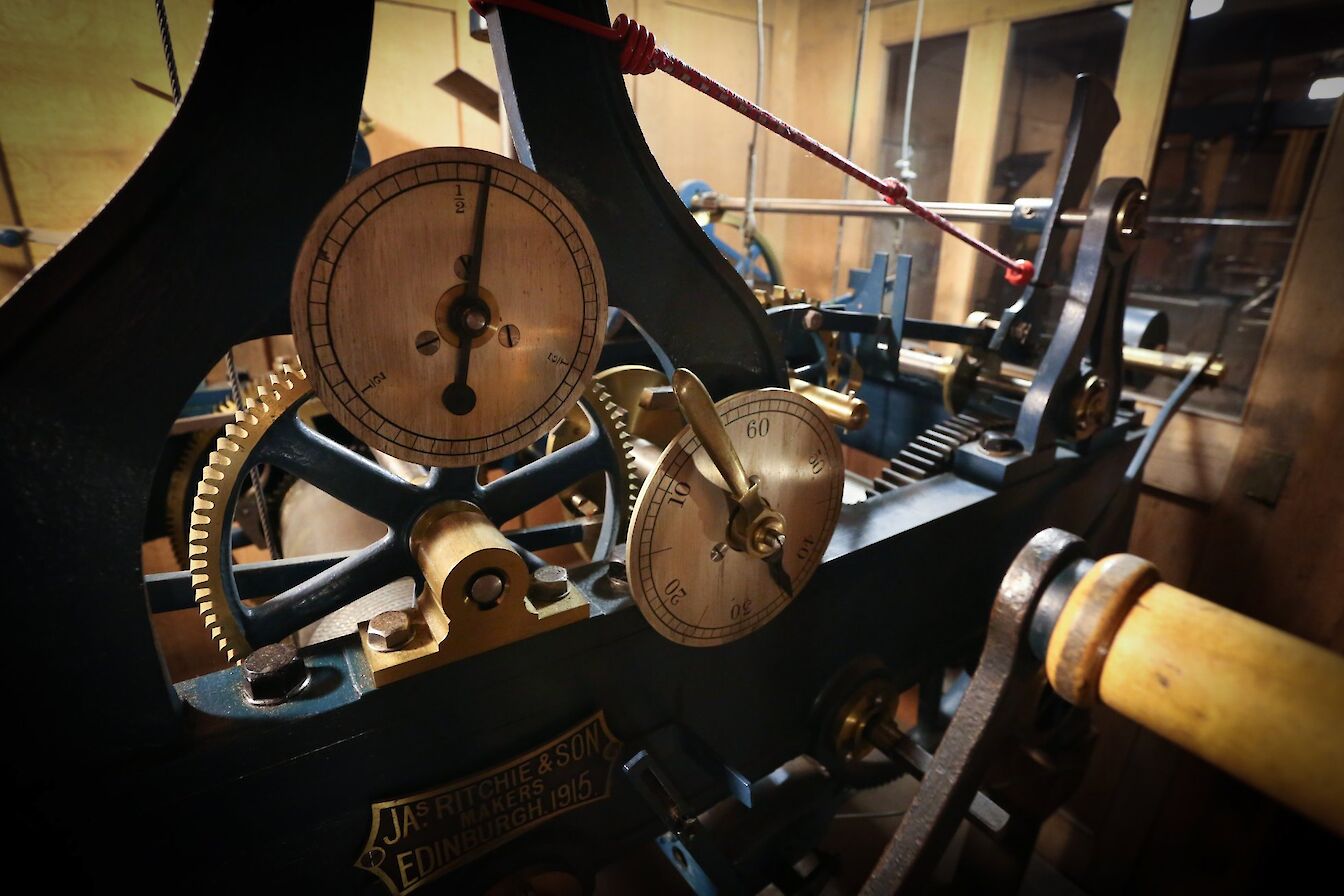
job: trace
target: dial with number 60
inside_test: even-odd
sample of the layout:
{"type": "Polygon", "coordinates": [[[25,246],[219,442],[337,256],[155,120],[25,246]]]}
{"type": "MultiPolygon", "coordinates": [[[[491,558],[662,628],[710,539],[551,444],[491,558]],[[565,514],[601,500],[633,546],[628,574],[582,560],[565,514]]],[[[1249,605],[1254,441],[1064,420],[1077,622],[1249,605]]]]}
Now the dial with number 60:
{"type": "Polygon", "coordinates": [[[709,647],[729,642],[751,633],[778,615],[803,588],[818,567],[839,518],[844,471],[840,446],[832,426],[811,402],[783,389],[766,389],[735,394],[714,405],[746,472],[759,480],[759,493],[785,518],[785,541],[777,555],[767,561],[732,546],[728,523],[737,506],[725,489],[725,483],[689,426],[664,451],[639,496],[628,533],[627,564],[632,597],[655,631],[682,645],[709,647]]]}

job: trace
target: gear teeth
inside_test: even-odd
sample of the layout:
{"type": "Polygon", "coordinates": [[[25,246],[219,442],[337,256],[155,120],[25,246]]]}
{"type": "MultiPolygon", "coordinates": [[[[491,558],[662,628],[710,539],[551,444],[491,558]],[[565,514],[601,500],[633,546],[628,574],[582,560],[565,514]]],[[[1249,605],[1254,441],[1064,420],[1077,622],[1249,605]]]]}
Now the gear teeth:
{"type": "Polygon", "coordinates": [[[272,424],[290,408],[312,393],[303,369],[284,366],[278,374],[271,373],[256,388],[256,398],[244,398],[242,407],[235,410],[233,422],[226,425],[201,473],[191,511],[187,545],[188,563],[196,604],[207,631],[230,663],[238,661],[251,652],[251,648],[225,597],[224,574],[221,558],[230,548],[230,521],[224,517],[230,497],[242,484],[241,474],[248,456],[272,424]]]}
{"type": "MultiPolygon", "coordinates": [[[[164,506],[164,524],[173,552],[179,563],[185,566],[187,561],[186,528],[183,524],[183,510],[190,500],[216,436],[214,432],[206,429],[191,434],[168,477],[164,506]]],[[[236,404],[230,398],[213,408],[216,413],[237,412],[236,404]]],[[[226,423],[225,430],[234,424],[226,423]]]]}
{"type": "Polygon", "coordinates": [[[935,476],[950,469],[957,449],[978,438],[984,431],[1003,425],[1009,421],[996,417],[982,417],[967,411],[933,425],[914,438],[898,453],[880,473],[868,491],[868,497],[896,490],[900,488],[935,476]]]}
{"type": "Polygon", "coordinates": [[[634,442],[627,428],[628,411],[616,402],[613,397],[600,382],[594,379],[587,390],[589,405],[600,411],[607,422],[603,427],[612,443],[617,456],[622,462],[623,470],[617,471],[614,486],[620,488],[623,473],[625,495],[621,516],[622,525],[627,524],[632,514],[639,491],[640,481],[634,466],[634,442]]]}

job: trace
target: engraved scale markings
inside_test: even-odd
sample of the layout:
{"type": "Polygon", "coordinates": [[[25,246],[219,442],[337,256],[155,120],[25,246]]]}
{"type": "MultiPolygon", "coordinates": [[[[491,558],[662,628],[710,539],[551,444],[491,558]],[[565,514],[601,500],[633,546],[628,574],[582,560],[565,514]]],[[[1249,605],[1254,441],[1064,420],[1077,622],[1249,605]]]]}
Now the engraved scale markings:
{"type": "Polygon", "coordinates": [[[725,542],[730,501],[717,474],[705,459],[703,469],[695,463],[702,445],[688,428],[664,451],[638,502],[629,534],[632,596],[654,628],[670,639],[686,645],[708,646],[733,640],[759,628],[783,610],[816,571],[839,516],[843,469],[834,430],[810,403],[782,390],[764,390],[726,398],[716,406],[748,473],[762,476],[761,494],[788,518],[788,533],[779,562],[793,585],[791,594],[775,581],[766,562],[731,549],[716,562],[709,555],[716,542],[725,542]],[[759,438],[748,436],[747,425],[753,421],[759,438]]]}
{"type": "MultiPolygon", "coordinates": [[[[397,170],[371,177],[381,165],[352,182],[325,210],[309,236],[294,284],[295,331],[308,341],[299,348],[319,361],[318,392],[328,394],[350,420],[361,422],[375,438],[373,444],[400,458],[438,465],[467,466],[502,457],[538,437],[572,406],[597,361],[602,341],[600,322],[605,316],[605,282],[591,237],[572,208],[534,173],[504,158],[473,149],[420,150],[382,163],[397,170]],[[395,382],[393,394],[359,388],[372,382],[366,373],[356,387],[346,361],[352,351],[365,351],[368,340],[359,330],[342,337],[337,330],[350,327],[350,313],[372,315],[374,311],[349,311],[335,321],[328,305],[373,300],[350,292],[360,281],[337,285],[348,251],[362,227],[377,219],[381,228],[395,228],[408,212],[435,227],[427,199],[415,200],[409,208],[396,205],[421,189],[454,186],[482,190],[481,174],[489,170],[489,187],[524,202],[524,208],[511,208],[505,219],[515,224],[529,213],[541,216],[558,242],[548,251],[570,260],[561,270],[539,261],[533,271],[495,273],[502,306],[492,309],[496,321],[539,319],[535,327],[552,335],[547,345],[523,337],[522,348],[503,360],[506,384],[496,385],[499,376],[487,377],[486,389],[502,389],[489,410],[510,416],[500,420],[485,411],[467,422],[471,431],[455,437],[451,426],[421,410],[404,411],[408,390],[418,389],[430,366],[409,371],[401,358],[371,385],[395,382]],[[527,348],[559,353],[556,378],[537,376],[527,348]],[[551,306],[519,308],[516,296],[531,294],[527,276],[553,284],[540,292],[551,306]],[[549,388],[529,410],[507,410],[540,387],[549,388]],[[432,157],[449,153],[471,157],[473,161],[443,161],[432,157]],[[573,312],[565,311],[560,301],[574,302],[573,312]]],[[[487,242],[510,239],[509,224],[488,225],[487,242]]],[[[402,299],[394,281],[383,301],[402,299]]],[[[383,370],[378,363],[358,354],[367,369],[383,370]]],[[[497,219],[491,203],[486,205],[488,223],[497,219]]],[[[436,213],[452,216],[450,204],[436,213]]],[[[445,238],[455,230],[443,223],[445,238]]],[[[493,351],[488,345],[478,345],[477,351],[493,351]]],[[[430,259],[424,270],[437,270],[430,259]]]]}

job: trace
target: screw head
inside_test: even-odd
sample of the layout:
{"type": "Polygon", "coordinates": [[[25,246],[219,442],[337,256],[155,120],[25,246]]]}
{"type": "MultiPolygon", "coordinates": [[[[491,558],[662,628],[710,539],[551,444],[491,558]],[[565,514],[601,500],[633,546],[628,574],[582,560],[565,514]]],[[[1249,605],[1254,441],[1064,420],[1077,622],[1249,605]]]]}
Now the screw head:
{"type": "Polygon", "coordinates": [[[824,317],[822,313],[815,309],[809,309],[803,316],[802,321],[805,329],[813,332],[821,330],[824,321],[824,317]]]}
{"type": "Polygon", "coordinates": [[[391,652],[403,647],[411,640],[414,633],[414,625],[408,613],[400,610],[392,610],[379,613],[370,620],[367,629],[367,638],[370,648],[380,652],[391,652]]]}
{"type": "Polygon", "coordinates": [[[1010,434],[1002,431],[989,430],[980,435],[979,444],[984,452],[992,456],[1001,457],[1020,453],[1023,449],[1023,445],[1010,434]]]}
{"type": "Polygon", "coordinates": [[[568,572],[566,568],[556,565],[544,565],[532,573],[532,593],[535,597],[549,601],[557,600],[567,595],[570,587],[568,572]]]}
{"type": "Polygon", "coordinates": [[[498,569],[487,569],[479,572],[471,578],[466,587],[467,596],[474,602],[482,607],[493,606],[505,592],[508,580],[506,575],[498,569]]]}
{"type": "Polygon", "coordinates": [[[299,693],[309,683],[310,672],[291,644],[282,642],[261,647],[244,659],[241,664],[245,696],[249,703],[264,706],[280,704],[299,693]]]}
{"type": "Polygon", "coordinates": [[[419,333],[416,338],[415,343],[417,351],[423,355],[430,356],[434,354],[439,350],[441,343],[441,338],[437,332],[430,330],[426,330],[419,333]]]}

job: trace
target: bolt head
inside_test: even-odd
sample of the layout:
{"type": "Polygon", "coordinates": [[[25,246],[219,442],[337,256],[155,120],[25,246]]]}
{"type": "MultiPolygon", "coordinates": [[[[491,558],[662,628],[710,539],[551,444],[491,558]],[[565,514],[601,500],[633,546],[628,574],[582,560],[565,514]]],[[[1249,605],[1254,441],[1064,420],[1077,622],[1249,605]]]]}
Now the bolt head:
{"type": "Polygon", "coordinates": [[[809,309],[803,316],[802,320],[804,328],[809,331],[815,332],[821,330],[824,321],[824,317],[822,313],[815,309],[809,309]]]}
{"type": "Polygon", "coordinates": [[[273,705],[281,703],[303,690],[310,678],[309,671],[291,644],[285,642],[260,647],[241,662],[245,697],[253,705],[273,705]]]}
{"type": "Polygon", "coordinates": [[[378,652],[391,652],[403,647],[411,640],[414,633],[414,624],[407,612],[399,610],[380,612],[369,621],[367,632],[368,645],[378,652]]]}
{"type": "Polygon", "coordinates": [[[623,559],[616,559],[614,558],[609,561],[607,571],[607,577],[610,583],[615,587],[619,588],[628,587],[628,574],[626,564],[623,559]]]}
{"type": "Polygon", "coordinates": [[[998,457],[1007,456],[1020,453],[1023,449],[1023,445],[1009,433],[992,430],[982,433],[979,442],[981,449],[987,454],[998,457]]]}
{"type": "Polygon", "coordinates": [[[536,570],[532,576],[532,593],[535,597],[549,601],[558,600],[568,594],[570,585],[568,572],[566,568],[556,565],[545,565],[536,570]]]}

